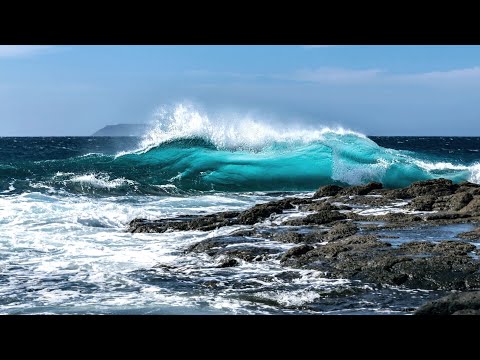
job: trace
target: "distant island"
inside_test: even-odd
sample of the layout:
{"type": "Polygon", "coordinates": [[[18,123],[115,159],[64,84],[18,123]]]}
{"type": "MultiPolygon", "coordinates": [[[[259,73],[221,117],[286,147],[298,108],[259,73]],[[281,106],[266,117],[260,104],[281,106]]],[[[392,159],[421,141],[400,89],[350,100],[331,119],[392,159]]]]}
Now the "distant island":
{"type": "Polygon", "coordinates": [[[121,136],[141,136],[145,134],[149,127],[147,124],[118,124],[116,125],[108,125],[94,133],[92,136],[114,136],[112,137],[121,136]]]}

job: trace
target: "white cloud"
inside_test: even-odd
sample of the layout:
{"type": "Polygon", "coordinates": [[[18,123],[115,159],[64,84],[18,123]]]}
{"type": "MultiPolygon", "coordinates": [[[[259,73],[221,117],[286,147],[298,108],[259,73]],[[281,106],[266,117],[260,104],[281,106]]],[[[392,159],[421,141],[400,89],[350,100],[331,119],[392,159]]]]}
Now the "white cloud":
{"type": "Polygon", "coordinates": [[[307,69],[299,70],[290,74],[277,77],[289,80],[305,82],[332,84],[352,84],[356,83],[369,84],[378,83],[394,85],[394,84],[431,85],[439,86],[444,85],[480,85],[480,66],[476,66],[470,68],[456,69],[441,71],[437,71],[418,73],[413,73],[395,74],[378,69],[361,69],[333,68],[323,67],[315,69],[307,69]]]}
{"type": "Polygon", "coordinates": [[[294,73],[289,79],[293,80],[310,82],[329,83],[342,83],[363,82],[377,78],[384,73],[383,71],[378,69],[371,69],[359,70],[340,68],[332,68],[324,67],[313,70],[300,70],[294,73]]]}
{"type": "Polygon", "coordinates": [[[455,69],[443,71],[438,71],[412,74],[396,75],[395,77],[402,81],[427,82],[432,82],[436,83],[441,82],[463,82],[461,83],[473,81],[478,82],[480,77],[480,67],[476,66],[471,68],[455,69]]]}
{"type": "Polygon", "coordinates": [[[45,52],[51,50],[54,46],[44,45],[0,45],[0,58],[5,57],[23,57],[45,52]]]}

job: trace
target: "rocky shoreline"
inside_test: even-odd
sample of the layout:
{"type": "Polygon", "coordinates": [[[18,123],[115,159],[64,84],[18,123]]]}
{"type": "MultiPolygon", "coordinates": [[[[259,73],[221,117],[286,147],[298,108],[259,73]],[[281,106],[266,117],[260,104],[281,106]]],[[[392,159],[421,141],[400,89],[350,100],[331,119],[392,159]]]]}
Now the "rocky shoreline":
{"type": "Polygon", "coordinates": [[[445,179],[436,179],[414,183],[403,189],[384,189],[380,183],[346,187],[331,185],[320,187],[312,197],[297,197],[287,196],[280,200],[256,205],[248,210],[223,212],[201,216],[186,216],[157,220],[135,219],[129,223],[129,231],[133,233],[159,233],[175,231],[209,231],[225,227],[236,227],[229,235],[208,238],[185,248],[185,253],[203,253],[216,260],[219,267],[236,267],[242,262],[278,261],[285,269],[305,269],[320,271],[325,278],[354,280],[381,286],[398,286],[410,289],[441,290],[456,292],[446,297],[421,306],[415,314],[478,314],[480,310],[480,250],[480,227],[458,234],[455,239],[443,239],[441,233],[433,239],[421,239],[397,243],[394,231],[403,230],[421,233],[422,229],[430,228],[433,233],[437,228],[454,224],[480,225],[480,185],[468,182],[457,184],[445,179]],[[290,244],[289,250],[261,245],[266,241],[290,244]]]}

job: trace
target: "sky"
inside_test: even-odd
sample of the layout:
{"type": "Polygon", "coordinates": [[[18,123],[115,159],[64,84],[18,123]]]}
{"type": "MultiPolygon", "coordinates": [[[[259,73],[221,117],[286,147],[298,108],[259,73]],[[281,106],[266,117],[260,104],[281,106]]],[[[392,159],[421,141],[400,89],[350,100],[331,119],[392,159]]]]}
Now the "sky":
{"type": "Polygon", "coordinates": [[[0,136],[88,136],[106,125],[125,123],[149,123],[157,107],[188,101],[199,105],[206,113],[224,111],[253,115],[257,120],[313,127],[340,126],[361,132],[367,135],[480,136],[480,46],[363,46],[357,45],[231,46],[35,46],[0,45],[0,136]]]}

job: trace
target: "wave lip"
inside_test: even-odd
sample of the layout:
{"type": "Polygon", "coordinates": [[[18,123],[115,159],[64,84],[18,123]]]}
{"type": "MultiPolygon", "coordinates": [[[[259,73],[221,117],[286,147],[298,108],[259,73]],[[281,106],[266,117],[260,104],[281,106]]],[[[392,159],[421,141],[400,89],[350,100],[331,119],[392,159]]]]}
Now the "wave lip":
{"type": "Polygon", "coordinates": [[[144,137],[138,149],[128,152],[119,152],[116,157],[132,153],[144,153],[167,142],[184,139],[202,139],[220,150],[237,150],[258,151],[269,147],[275,144],[306,144],[325,139],[326,134],[347,135],[353,135],[367,139],[365,135],[340,127],[335,128],[323,127],[319,129],[285,128],[259,121],[250,116],[233,115],[212,117],[201,112],[192,105],[186,104],[179,104],[173,107],[160,107],[154,115],[155,119],[150,130],[144,137]]]}

